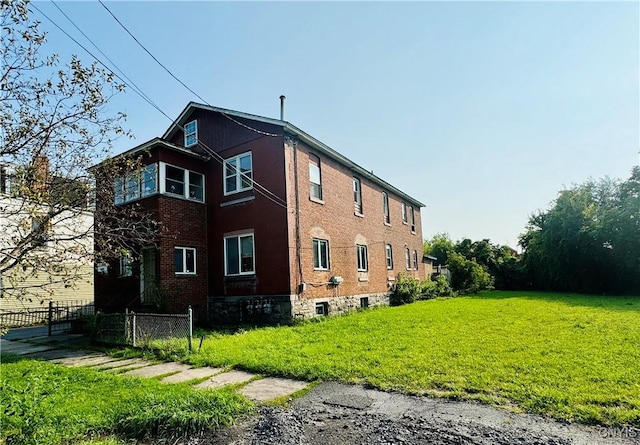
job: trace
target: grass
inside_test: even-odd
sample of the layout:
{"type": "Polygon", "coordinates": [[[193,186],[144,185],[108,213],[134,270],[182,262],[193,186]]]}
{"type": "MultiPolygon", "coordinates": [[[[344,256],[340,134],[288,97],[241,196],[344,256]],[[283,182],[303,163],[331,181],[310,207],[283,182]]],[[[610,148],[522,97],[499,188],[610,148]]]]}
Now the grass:
{"type": "Polygon", "coordinates": [[[14,356],[3,356],[0,372],[0,444],[56,444],[79,443],[86,445],[116,445],[130,439],[143,440],[160,437],[177,437],[197,433],[213,427],[230,424],[238,417],[251,410],[251,404],[231,389],[197,391],[185,384],[171,385],[162,384],[156,379],[141,379],[124,377],[89,369],[72,369],[42,361],[22,360],[14,356]]]}
{"type": "Polygon", "coordinates": [[[254,372],[313,380],[335,380],[369,385],[380,389],[482,401],[515,410],[533,412],[571,421],[608,425],[640,424],[640,298],[603,297],[541,293],[487,292],[479,296],[430,300],[399,307],[388,307],[286,327],[261,328],[232,334],[213,334],[205,339],[200,351],[184,358],[194,364],[243,368],[254,372]]]}

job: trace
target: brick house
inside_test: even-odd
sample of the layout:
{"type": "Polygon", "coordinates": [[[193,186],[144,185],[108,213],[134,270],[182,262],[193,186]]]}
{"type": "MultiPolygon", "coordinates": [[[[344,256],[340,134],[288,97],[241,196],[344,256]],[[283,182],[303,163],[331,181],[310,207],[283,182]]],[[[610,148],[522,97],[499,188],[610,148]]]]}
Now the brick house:
{"type": "Polygon", "coordinates": [[[154,247],[142,246],[128,258],[116,259],[96,277],[96,306],[108,310],[134,309],[152,302],[171,312],[183,312],[190,304],[200,321],[237,323],[261,321],[284,322],[296,317],[310,317],[388,303],[388,296],[399,272],[422,279],[425,275],[422,252],[421,203],[286,121],[218,108],[191,102],[162,137],[153,139],[120,155],[126,157],[144,153],[144,171],[135,177],[114,178],[114,205],[126,205],[134,200],[154,213],[163,228],[154,247]]]}

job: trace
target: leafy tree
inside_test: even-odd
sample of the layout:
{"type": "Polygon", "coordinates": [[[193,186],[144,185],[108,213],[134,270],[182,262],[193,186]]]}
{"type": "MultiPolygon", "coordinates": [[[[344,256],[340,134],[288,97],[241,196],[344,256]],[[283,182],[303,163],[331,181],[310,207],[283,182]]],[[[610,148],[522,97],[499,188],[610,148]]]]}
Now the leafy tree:
{"type": "Polygon", "coordinates": [[[451,273],[451,286],[456,291],[467,293],[476,293],[482,290],[493,289],[493,279],[486,269],[474,260],[469,260],[457,252],[454,252],[449,255],[448,267],[451,273]]]}
{"type": "Polygon", "coordinates": [[[523,262],[529,279],[536,288],[595,293],[640,293],[640,168],[636,167],[627,181],[618,181],[607,178],[597,181],[591,180],[566,190],[561,191],[549,210],[537,213],[531,216],[525,233],[519,238],[524,250],[523,262]]]}
{"type": "MultiPolygon", "coordinates": [[[[110,98],[124,89],[111,72],[102,68],[96,63],[86,66],[75,56],[64,66],[56,55],[42,55],[47,35],[39,29],[39,22],[31,20],[28,0],[0,0],[2,44],[0,48],[0,166],[0,291],[3,297],[41,298],[56,287],[72,287],[83,279],[82,268],[93,264],[93,236],[102,228],[93,224],[92,202],[96,194],[110,193],[110,190],[96,190],[95,181],[87,172],[88,167],[108,157],[114,138],[129,134],[121,125],[125,117],[122,113],[110,114],[107,109],[110,98]]],[[[131,206],[110,211],[109,222],[117,221],[122,233],[129,230],[132,238],[152,239],[156,225],[141,210],[131,206]]],[[[99,174],[112,176],[122,169],[122,165],[106,164],[99,174]]],[[[118,242],[108,241],[109,248],[102,251],[113,254],[123,247],[118,242]]]]}

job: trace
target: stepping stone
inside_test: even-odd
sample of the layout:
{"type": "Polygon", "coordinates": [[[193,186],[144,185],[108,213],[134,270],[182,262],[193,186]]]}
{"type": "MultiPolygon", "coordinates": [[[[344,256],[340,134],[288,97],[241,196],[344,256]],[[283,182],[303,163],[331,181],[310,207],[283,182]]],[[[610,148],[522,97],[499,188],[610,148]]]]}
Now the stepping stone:
{"type": "Polygon", "coordinates": [[[173,362],[169,363],[165,363],[143,367],[138,369],[132,370],[124,373],[124,375],[130,376],[134,376],[146,378],[156,377],[162,375],[167,374],[178,371],[181,372],[190,369],[191,366],[180,363],[173,362]]]}
{"type": "Polygon", "coordinates": [[[259,402],[276,399],[290,395],[307,387],[308,386],[307,382],[288,379],[267,377],[263,379],[253,381],[249,383],[244,387],[239,390],[241,394],[248,398],[259,402]]]}
{"type": "Polygon", "coordinates": [[[257,375],[242,371],[230,371],[218,374],[207,380],[195,386],[195,388],[199,389],[212,388],[217,388],[222,386],[240,383],[248,381],[256,377],[257,375]]]}
{"type": "Polygon", "coordinates": [[[203,368],[195,368],[189,369],[173,375],[166,377],[160,381],[163,383],[178,383],[192,380],[199,379],[211,376],[215,374],[219,374],[222,370],[221,368],[201,367],[203,368]]]}
{"type": "Polygon", "coordinates": [[[71,367],[82,367],[93,366],[107,363],[112,362],[118,359],[102,354],[92,354],[84,357],[70,358],[66,358],[58,361],[58,363],[71,367]]]}
{"type": "Polygon", "coordinates": [[[102,370],[113,370],[118,371],[126,369],[131,369],[131,367],[137,368],[138,367],[148,366],[152,363],[138,358],[132,358],[128,359],[117,360],[110,362],[97,366],[97,369],[102,370]]]}
{"type": "Polygon", "coordinates": [[[52,350],[48,350],[41,352],[37,352],[29,354],[28,358],[37,358],[52,361],[55,359],[62,359],[66,358],[86,356],[87,352],[83,351],[64,349],[54,349],[52,350]]]}

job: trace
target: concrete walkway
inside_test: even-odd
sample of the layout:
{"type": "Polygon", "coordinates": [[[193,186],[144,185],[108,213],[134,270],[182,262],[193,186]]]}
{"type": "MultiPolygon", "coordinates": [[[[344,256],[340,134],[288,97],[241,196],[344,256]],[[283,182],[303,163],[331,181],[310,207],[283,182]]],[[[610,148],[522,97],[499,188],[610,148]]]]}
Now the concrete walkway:
{"type": "Polygon", "coordinates": [[[229,385],[237,386],[239,393],[252,400],[260,403],[287,397],[307,387],[307,382],[281,378],[263,377],[249,372],[209,367],[193,368],[189,365],[177,362],[155,363],[138,358],[126,359],[118,359],[102,353],[80,349],[66,349],[68,345],[88,346],[88,340],[80,335],[67,334],[8,340],[0,337],[0,353],[18,355],[25,358],[45,360],[69,367],[85,367],[133,378],[161,378],[161,382],[166,384],[191,383],[197,389],[217,388],[229,385]]]}

